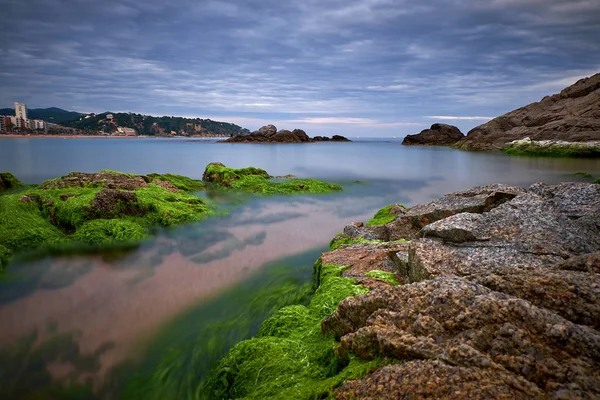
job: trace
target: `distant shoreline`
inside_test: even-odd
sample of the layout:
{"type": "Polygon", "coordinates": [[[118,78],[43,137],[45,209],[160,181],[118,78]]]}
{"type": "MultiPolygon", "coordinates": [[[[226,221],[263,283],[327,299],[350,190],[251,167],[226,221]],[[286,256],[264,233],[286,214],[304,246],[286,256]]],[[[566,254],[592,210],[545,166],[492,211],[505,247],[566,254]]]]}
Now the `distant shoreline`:
{"type": "Polygon", "coordinates": [[[210,139],[224,139],[228,138],[219,136],[218,137],[196,136],[150,136],[146,135],[128,136],[121,136],[99,135],[35,135],[5,134],[0,134],[0,138],[39,138],[74,139],[89,138],[112,139],[116,138],[121,139],[155,138],[167,138],[174,139],[172,138],[191,139],[203,138],[210,139]]]}

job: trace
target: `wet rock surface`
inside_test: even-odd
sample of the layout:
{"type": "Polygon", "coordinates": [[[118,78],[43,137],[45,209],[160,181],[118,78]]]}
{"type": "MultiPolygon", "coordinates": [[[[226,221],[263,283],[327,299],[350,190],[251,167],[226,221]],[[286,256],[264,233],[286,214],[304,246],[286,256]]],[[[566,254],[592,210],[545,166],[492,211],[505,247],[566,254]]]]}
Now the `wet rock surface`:
{"type": "Polygon", "coordinates": [[[246,135],[235,136],[223,141],[223,142],[234,143],[305,143],[326,141],[349,142],[351,140],[339,135],[333,135],[331,138],[322,136],[309,137],[303,129],[294,129],[293,131],[285,130],[279,130],[273,125],[262,126],[259,130],[246,135]]]}
{"type": "Polygon", "coordinates": [[[431,202],[404,210],[394,210],[397,215],[392,222],[381,226],[347,225],[341,237],[379,241],[355,244],[324,254],[321,261],[349,266],[343,273],[372,289],[367,295],[345,298],[332,315],[322,322],[322,332],[334,334],[341,341],[335,351],[342,362],[352,354],[364,359],[387,357],[391,362],[360,379],[345,382],[335,393],[338,399],[370,398],[387,399],[405,398],[498,399],[531,398],[580,399],[600,398],[600,184],[564,183],[557,185],[536,184],[527,189],[502,185],[489,185],[447,195],[431,202]],[[396,273],[400,286],[370,282],[364,274],[373,269],[396,273]],[[392,241],[402,235],[411,241],[407,243],[392,241]]]}
{"type": "Polygon", "coordinates": [[[422,130],[420,133],[413,135],[407,135],[402,142],[403,145],[427,145],[442,146],[454,144],[466,136],[456,127],[451,125],[437,123],[432,125],[429,129],[422,130]]]}
{"type": "Polygon", "coordinates": [[[553,140],[559,140],[571,142],[588,142],[600,140],[600,73],[579,81],[556,94],[544,98],[539,102],[533,103],[503,115],[475,128],[468,132],[467,136],[459,141],[455,146],[467,150],[497,150],[503,148],[511,141],[523,139],[527,137],[534,141],[553,140]]]}

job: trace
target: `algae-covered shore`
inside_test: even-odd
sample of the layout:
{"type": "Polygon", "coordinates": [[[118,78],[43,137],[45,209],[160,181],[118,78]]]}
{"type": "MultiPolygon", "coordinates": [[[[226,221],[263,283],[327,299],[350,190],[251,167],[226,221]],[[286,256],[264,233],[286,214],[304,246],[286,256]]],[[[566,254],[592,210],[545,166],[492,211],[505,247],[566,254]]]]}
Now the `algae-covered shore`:
{"type": "Polygon", "coordinates": [[[261,195],[319,194],[343,190],[339,185],[312,179],[300,179],[290,176],[274,178],[260,168],[229,168],[219,163],[211,163],[206,168],[203,181],[172,174],[156,174],[138,175],[106,170],[95,173],[74,172],[64,176],[46,181],[39,185],[25,185],[9,172],[0,174],[0,271],[4,269],[14,254],[40,255],[67,252],[88,252],[97,249],[133,247],[146,239],[157,229],[200,220],[216,213],[216,206],[209,197],[220,191],[231,191],[261,195]],[[208,191],[208,196],[198,197],[199,192],[208,191]]]}
{"type": "Polygon", "coordinates": [[[413,398],[485,399],[490,398],[594,398],[600,395],[600,325],[600,226],[596,223],[600,210],[600,184],[565,183],[557,185],[536,184],[527,189],[504,185],[490,185],[447,195],[434,201],[407,209],[394,204],[379,211],[369,224],[355,223],[346,226],[314,265],[314,293],[309,303],[283,307],[263,323],[255,337],[234,346],[199,388],[200,398],[230,399],[413,398]]]}

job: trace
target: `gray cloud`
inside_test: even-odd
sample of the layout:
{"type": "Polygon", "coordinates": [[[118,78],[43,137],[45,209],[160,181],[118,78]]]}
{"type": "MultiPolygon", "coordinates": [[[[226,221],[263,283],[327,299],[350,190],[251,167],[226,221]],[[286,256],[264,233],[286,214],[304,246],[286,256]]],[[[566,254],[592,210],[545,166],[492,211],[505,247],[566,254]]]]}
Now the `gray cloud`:
{"type": "Polygon", "coordinates": [[[428,3],[414,0],[309,0],[301,2],[282,2],[273,0],[223,1],[149,1],[33,0],[28,1],[0,0],[1,9],[9,11],[0,15],[0,106],[10,106],[15,99],[27,102],[30,107],[54,106],[83,111],[130,111],[166,115],[184,115],[228,119],[253,129],[271,120],[305,127],[311,134],[328,133],[398,136],[415,132],[431,124],[431,116],[451,117],[464,131],[482,122],[472,116],[495,116],[555,92],[579,78],[600,70],[600,18],[598,1],[518,0],[436,0],[428,3]]]}

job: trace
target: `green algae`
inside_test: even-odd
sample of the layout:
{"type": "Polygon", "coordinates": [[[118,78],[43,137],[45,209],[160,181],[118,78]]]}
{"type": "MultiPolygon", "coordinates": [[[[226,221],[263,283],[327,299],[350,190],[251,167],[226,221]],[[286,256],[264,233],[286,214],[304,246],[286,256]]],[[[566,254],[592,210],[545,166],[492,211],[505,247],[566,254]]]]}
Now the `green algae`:
{"type": "MultiPolygon", "coordinates": [[[[131,247],[148,238],[156,226],[168,227],[188,222],[198,221],[213,213],[211,207],[202,199],[183,190],[174,192],[153,183],[131,190],[104,190],[104,181],[83,183],[82,186],[69,186],[75,177],[67,175],[65,179],[59,178],[47,181],[39,187],[28,188],[17,193],[8,192],[0,196],[0,269],[5,268],[12,254],[27,252],[38,255],[60,253],[61,249],[67,251],[74,251],[81,247],[82,251],[87,250],[84,246],[101,247],[131,247]]],[[[197,188],[197,181],[174,175],[169,175],[164,179],[171,180],[182,187],[197,188]]],[[[102,171],[106,173],[135,177],[139,176],[116,173],[111,171],[102,171]]]]}
{"type": "Polygon", "coordinates": [[[348,238],[337,236],[331,240],[330,245],[330,251],[333,251],[342,248],[350,246],[354,244],[366,243],[371,244],[384,243],[379,240],[373,240],[365,239],[360,237],[356,238],[348,238]]]}
{"type": "Polygon", "coordinates": [[[168,174],[162,174],[153,173],[146,175],[149,179],[169,182],[179,189],[188,192],[200,190],[205,187],[204,183],[200,180],[196,180],[185,176],[174,174],[166,173],[168,174]]]}
{"type": "Polygon", "coordinates": [[[568,146],[562,146],[558,145],[554,146],[544,146],[533,144],[525,144],[521,145],[516,145],[512,147],[506,147],[502,149],[502,152],[508,155],[523,156],[546,157],[563,157],[586,158],[596,158],[600,157],[600,148],[596,147],[573,144],[568,146]]]}
{"type": "Polygon", "coordinates": [[[142,399],[146,400],[212,398],[204,390],[203,384],[209,372],[228,351],[234,345],[257,334],[262,322],[282,307],[292,304],[307,304],[312,292],[309,281],[313,270],[312,261],[326,249],[316,248],[306,252],[269,263],[246,279],[243,284],[233,287],[212,300],[204,301],[181,315],[164,327],[148,345],[141,365],[127,364],[116,367],[108,374],[107,385],[101,391],[101,398],[142,399]]]}
{"type": "Polygon", "coordinates": [[[394,273],[378,270],[373,270],[368,272],[364,275],[367,277],[371,277],[388,283],[394,286],[398,285],[399,283],[395,274],[394,273]]]}
{"type": "Polygon", "coordinates": [[[358,378],[382,363],[381,359],[365,361],[351,355],[347,361],[338,360],[333,350],[337,343],[332,335],[322,334],[320,326],[323,318],[333,312],[341,300],[351,296],[367,293],[368,289],[356,284],[353,279],[340,277],[345,267],[332,264],[322,265],[319,259],[314,268],[319,272],[319,286],[308,305],[293,305],[281,309],[263,323],[256,337],[238,344],[223,358],[199,393],[205,398],[234,398],[257,399],[271,398],[288,399],[316,399],[331,396],[333,389],[341,384],[344,380],[358,378]]]}
{"type": "Polygon", "coordinates": [[[366,225],[368,226],[383,225],[393,221],[397,216],[397,214],[391,214],[392,208],[395,206],[406,208],[400,204],[391,204],[379,210],[374,216],[366,225]]]}
{"type": "Polygon", "coordinates": [[[22,187],[25,185],[12,174],[13,173],[7,172],[0,172],[0,191],[17,188],[22,187]]]}
{"type": "Polygon", "coordinates": [[[230,168],[218,163],[212,163],[207,166],[202,179],[207,182],[212,182],[222,188],[263,195],[282,195],[305,194],[321,194],[334,192],[342,190],[341,186],[315,179],[283,178],[272,178],[265,170],[253,167],[241,168],[230,168]]]}

